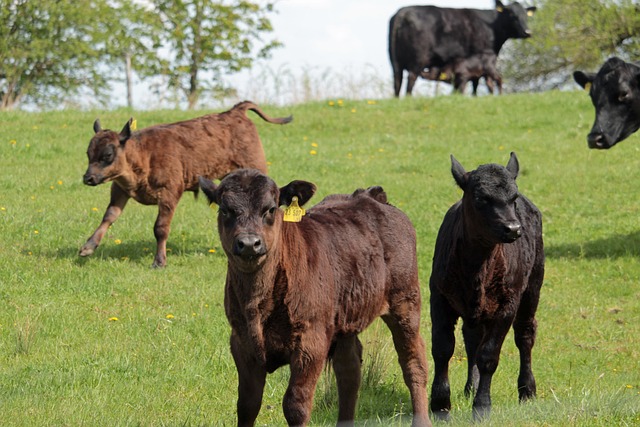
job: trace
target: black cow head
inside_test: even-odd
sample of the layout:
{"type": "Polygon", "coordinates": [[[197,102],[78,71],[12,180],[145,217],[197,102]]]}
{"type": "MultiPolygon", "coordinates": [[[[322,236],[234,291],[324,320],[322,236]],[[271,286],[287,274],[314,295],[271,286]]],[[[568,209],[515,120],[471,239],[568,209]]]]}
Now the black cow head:
{"type": "Polygon", "coordinates": [[[602,149],[608,149],[629,136],[640,128],[640,67],[634,64],[625,62],[618,58],[614,57],[607,60],[597,73],[587,73],[580,71],[574,71],[573,76],[575,81],[588,91],[595,109],[595,121],[591,130],[587,137],[589,148],[602,149]]]}
{"type": "Polygon", "coordinates": [[[495,164],[480,165],[475,171],[466,172],[462,165],[451,155],[452,174],[456,182],[464,192],[462,202],[465,221],[467,226],[477,238],[489,244],[510,243],[516,240],[521,234],[521,224],[516,214],[516,202],[519,196],[518,188],[515,181],[519,171],[519,165],[516,155],[512,152],[506,167],[495,164]]]}
{"type": "Polygon", "coordinates": [[[282,227],[283,213],[277,207],[291,204],[294,196],[298,198],[298,206],[302,206],[314,195],[316,188],[314,184],[304,181],[294,181],[281,188],[269,177],[256,170],[248,169],[241,169],[228,174],[218,185],[203,177],[199,178],[200,186],[210,202],[218,205],[218,231],[223,248],[229,260],[236,268],[247,273],[256,271],[262,266],[270,251],[278,241],[282,227]]]}
{"type": "Polygon", "coordinates": [[[528,27],[527,20],[529,16],[533,16],[536,10],[536,7],[532,7],[524,8],[519,2],[514,2],[506,6],[499,0],[496,0],[496,5],[495,7],[498,14],[496,22],[496,30],[504,33],[509,38],[526,38],[531,37],[531,32],[528,27]]]}
{"type": "Polygon", "coordinates": [[[114,131],[101,128],[99,119],[95,120],[93,127],[95,134],[91,140],[87,152],[89,165],[87,170],[83,177],[83,182],[87,185],[95,186],[113,179],[117,177],[122,171],[125,160],[123,152],[126,141],[131,137],[131,124],[134,119],[129,119],[119,134],[114,131]]]}

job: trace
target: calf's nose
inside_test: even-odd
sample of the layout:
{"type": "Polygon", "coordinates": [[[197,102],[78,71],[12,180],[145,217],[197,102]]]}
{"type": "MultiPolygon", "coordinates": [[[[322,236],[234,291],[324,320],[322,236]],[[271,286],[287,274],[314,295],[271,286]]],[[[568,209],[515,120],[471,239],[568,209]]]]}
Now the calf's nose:
{"type": "Polygon", "coordinates": [[[92,175],[88,173],[87,173],[83,176],[83,180],[84,184],[89,185],[94,185],[96,184],[95,177],[92,175]]]}
{"type": "Polygon", "coordinates": [[[505,233],[507,238],[511,240],[516,240],[521,234],[521,224],[516,222],[512,222],[505,225],[505,233]]]}
{"type": "Polygon", "coordinates": [[[235,241],[234,250],[235,254],[244,257],[250,257],[263,254],[264,252],[264,246],[260,238],[256,235],[242,235],[237,237],[235,241]]]}

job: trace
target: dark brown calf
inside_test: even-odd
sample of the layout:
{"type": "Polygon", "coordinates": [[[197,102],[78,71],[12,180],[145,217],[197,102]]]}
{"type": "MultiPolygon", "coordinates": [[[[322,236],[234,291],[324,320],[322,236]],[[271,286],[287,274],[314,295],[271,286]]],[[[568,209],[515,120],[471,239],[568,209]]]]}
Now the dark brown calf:
{"type": "Polygon", "coordinates": [[[518,393],[521,401],[536,396],[536,386],[531,367],[531,354],[536,332],[535,316],[544,274],[544,259],[541,214],[533,204],[519,192],[515,182],[519,169],[516,155],[512,153],[506,168],[495,164],[479,166],[477,170],[468,172],[452,157],[452,174],[464,192],[462,200],[453,205],[446,214],[438,234],[435,248],[430,286],[431,293],[432,347],[435,369],[431,397],[431,408],[434,416],[446,420],[451,407],[448,364],[453,354],[455,343],[454,331],[457,318],[463,317],[462,331],[468,359],[468,372],[465,395],[476,392],[473,404],[474,417],[480,419],[488,415],[491,407],[490,390],[492,377],[497,368],[502,344],[511,326],[513,325],[515,341],[520,353],[520,371],[518,379],[518,393]]]}
{"type": "Polygon", "coordinates": [[[247,110],[252,110],[268,123],[283,124],[290,122],[292,118],[269,118],[253,103],[246,101],[234,106],[231,110],[218,114],[211,114],[181,122],[152,126],[132,133],[130,119],[120,133],[102,129],[98,119],[94,124],[95,135],[91,140],[87,151],[89,166],[83,178],[85,184],[95,186],[112,180],[111,200],[100,225],[80,250],[79,256],[87,256],[93,254],[108,228],[119,216],[130,197],[145,205],[158,205],[158,215],[154,227],[157,246],[153,267],[163,267],[166,263],[166,244],[174,211],[184,191],[198,192],[198,177],[203,176],[212,179],[218,179],[238,168],[255,168],[266,173],[267,166],[263,148],[254,124],[245,114],[247,110]]]}
{"type": "Polygon", "coordinates": [[[284,415],[289,425],[305,425],[309,421],[316,384],[326,361],[331,358],[337,381],[339,400],[338,423],[352,426],[361,376],[362,347],[357,335],[380,315],[391,331],[406,383],[410,390],[414,413],[413,426],[429,425],[426,388],[427,372],[424,344],[419,332],[421,299],[416,257],[416,236],[410,220],[399,210],[386,203],[386,194],[379,186],[349,194],[329,196],[307,212],[300,222],[285,222],[279,206],[290,204],[296,196],[301,207],[315,192],[314,184],[303,181],[294,181],[279,189],[273,180],[256,170],[239,170],[225,177],[218,187],[206,178],[199,181],[210,202],[219,205],[218,230],[228,263],[225,297],[225,311],[231,326],[231,350],[239,375],[237,409],[239,426],[252,426],[260,410],[266,375],[289,363],[291,374],[288,388],[283,400],[284,415]]]}

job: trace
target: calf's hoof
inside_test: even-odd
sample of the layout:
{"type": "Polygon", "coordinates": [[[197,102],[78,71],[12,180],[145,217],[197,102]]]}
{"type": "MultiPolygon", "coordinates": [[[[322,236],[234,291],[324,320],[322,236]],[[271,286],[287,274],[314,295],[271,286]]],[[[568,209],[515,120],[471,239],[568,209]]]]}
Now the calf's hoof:
{"type": "Polygon", "coordinates": [[[95,247],[96,246],[93,246],[85,244],[80,250],[79,252],[79,256],[83,257],[92,255],[94,253],[95,247]]]}
{"type": "Polygon", "coordinates": [[[475,422],[481,422],[488,419],[490,416],[491,407],[489,406],[474,406],[473,409],[473,418],[475,422]]]}
{"type": "Polygon", "coordinates": [[[448,422],[450,421],[450,414],[448,410],[440,410],[432,412],[432,415],[433,419],[437,421],[448,422]]]}

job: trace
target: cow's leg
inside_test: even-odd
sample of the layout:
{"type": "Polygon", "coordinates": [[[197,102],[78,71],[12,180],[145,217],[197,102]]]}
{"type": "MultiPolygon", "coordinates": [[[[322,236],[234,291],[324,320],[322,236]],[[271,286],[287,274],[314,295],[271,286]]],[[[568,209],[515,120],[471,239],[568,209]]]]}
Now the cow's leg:
{"type": "Polygon", "coordinates": [[[479,377],[479,373],[476,360],[477,351],[482,338],[482,327],[478,326],[472,327],[465,323],[462,328],[463,335],[468,364],[468,370],[467,381],[465,385],[464,392],[465,396],[469,397],[475,393],[478,387],[479,377]]]}
{"type": "Polygon", "coordinates": [[[231,341],[231,350],[236,366],[239,378],[237,408],[238,426],[253,426],[260,410],[266,378],[266,371],[246,350],[242,345],[238,336],[232,332],[231,341]]]}
{"type": "MultiPolygon", "coordinates": [[[[162,195],[158,202],[158,215],[154,227],[154,233],[157,243],[157,249],[152,267],[157,268],[166,266],[166,245],[170,231],[170,226],[180,195],[176,196],[172,194],[167,196],[162,195]]],[[[164,194],[168,194],[166,191],[164,194]]]]}
{"type": "Polygon", "coordinates": [[[339,401],[339,406],[338,423],[342,426],[353,425],[358,394],[361,382],[362,345],[356,335],[350,335],[338,339],[333,353],[332,360],[333,367],[336,377],[339,401]]]}
{"type": "Polygon", "coordinates": [[[450,394],[450,387],[448,375],[448,364],[454,352],[455,342],[455,337],[454,332],[457,316],[453,311],[444,297],[437,292],[432,290],[430,300],[432,327],[432,346],[431,350],[434,361],[434,377],[432,385],[430,403],[432,413],[437,419],[444,420],[448,420],[451,407],[450,394]]]}
{"type": "Polygon", "coordinates": [[[307,424],[310,418],[316,385],[323,368],[329,348],[325,343],[325,332],[322,327],[317,330],[308,330],[301,333],[299,347],[292,356],[290,363],[290,377],[289,384],[282,403],[285,418],[289,426],[303,426],[307,424]]]}
{"type": "Polygon", "coordinates": [[[494,319],[485,323],[485,329],[483,338],[476,355],[476,360],[480,377],[477,392],[473,402],[473,411],[474,419],[481,420],[489,416],[491,407],[491,401],[490,392],[492,377],[496,370],[499,363],[500,351],[506,335],[512,323],[513,317],[494,319]]]}
{"type": "Polygon", "coordinates": [[[402,82],[403,76],[403,69],[394,67],[393,71],[394,79],[394,91],[395,97],[399,97],[401,89],[402,82]]]}
{"type": "Polygon", "coordinates": [[[473,96],[477,96],[477,91],[479,84],[479,78],[473,78],[472,80],[471,78],[472,86],[472,94],[473,96]]]}
{"type": "Polygon", "coordinates": [[[79,252],[79,256],[88,256],[94,253],[95,250],[99,245],[103,237],[110,226],[119,217],[127,202],[129,197],[119,186],[112,182],[111,191],[111,195],[110,202],[103,217],[102,222],[82,247],[79,252]]]}
{"type": "Polygon", "coordinates": [[[412,426],[431,426],[428,416],[428,402],[426,390],[428,378],[425,345],[419,333],[420,313],[420,306],[407,299],[391,307],[389,314],[382,317],[391,331],[400,366],[402,370],[405,383],[409,389],[412,401],[413,415],[413,421],[412,426]]]}
{"type": "Polygon", "coordinates": [[[420,74],[412,71],[408,71],[408,75],[406,89],[406,93],[407,97],[412,95],[412,91],[418,76],[420,74]]]}
{"type": "Polygon", "coordinates": [[[485,83],[490,94],[494,94],[494,87],[495,89],[494,79],[487,75],[485,77],[485,83]]]}
{"type": "Polygon", "coordinates": [[[523,296],[513,325],[515,342],[520,354],[520,369],[518,379],[518,393],[520,401],[536,397],[536,385],[531,365],[532,361],[532,349],[535,343],[537,324],[535,317],[539,299],[539,287],[534,286],[530,286],[523,296]]]}

